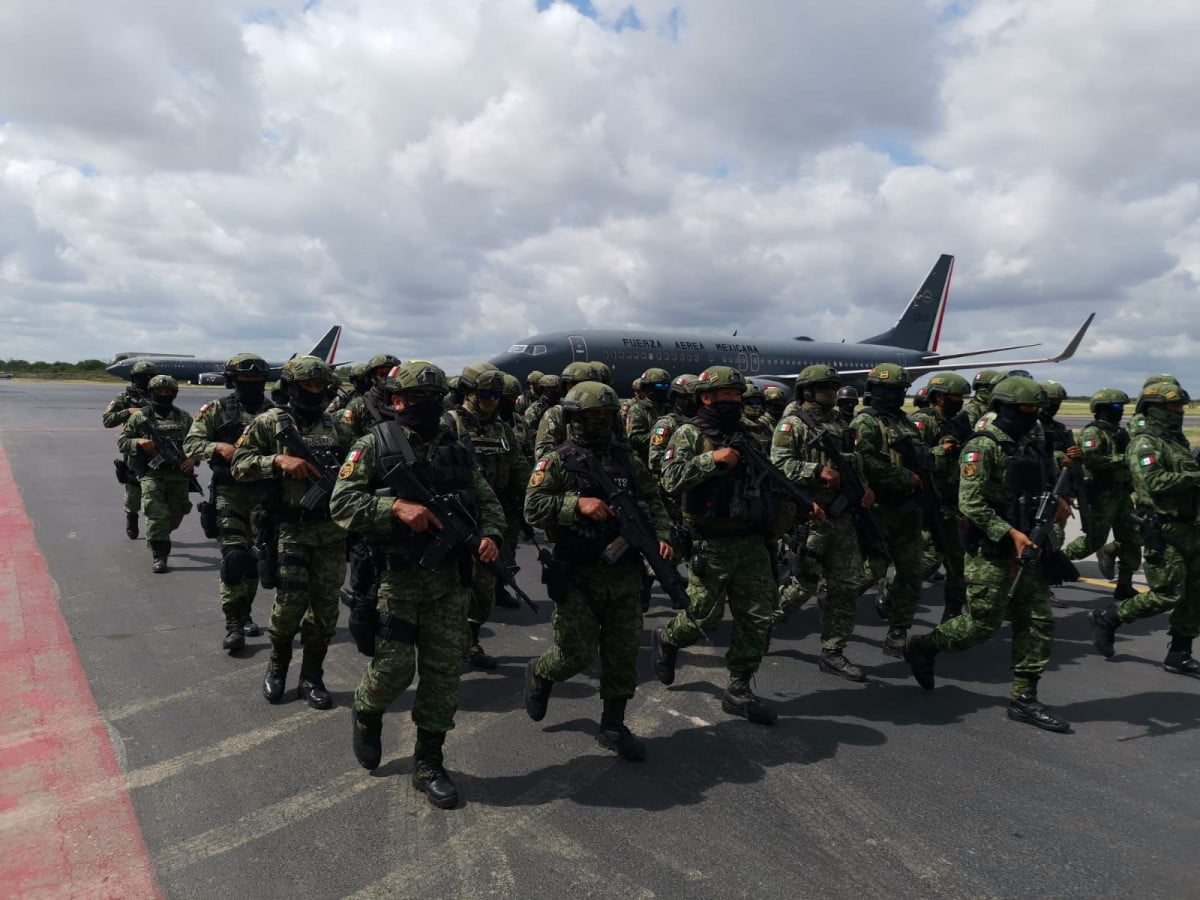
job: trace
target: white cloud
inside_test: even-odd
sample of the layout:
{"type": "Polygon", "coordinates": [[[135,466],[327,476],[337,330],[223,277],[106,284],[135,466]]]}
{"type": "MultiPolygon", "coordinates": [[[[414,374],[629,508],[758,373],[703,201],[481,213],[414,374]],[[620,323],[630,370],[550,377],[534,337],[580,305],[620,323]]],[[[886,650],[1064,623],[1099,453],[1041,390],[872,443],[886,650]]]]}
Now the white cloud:
{"type": "Polygon", "coordinates": [[[1195,343],[1188,335],[1200,269],[1199,119],[1190,113],[1198,66],[1187,42],[1200,20],[1195,4],[1165,0],[1149,15],[1135,5],[1080,0],[904,4],[753,3],[594,0],[595,22],[566,5],[447,0],[398,4],[372,0],[262,5],[115,0],[83,7],[58,0],[16,0],[0,10],[0,313],[8,324],[0,356],[83,358],[135,347],[220,353],[249,347],[276,356],[309,346],[333,320],[344,323],[343,355],[363,358],[381,350],[439,360],[451,368],[501,350],[528,331],[672,322],[711,330],[855,339],[884,330],[940,251],[958,255],[944,345],[954,349],[1042,340],[1055,350],[1090,310],[1100,315],[1079,359],[1050,372],[1080,390],[1109,378],[1136,387],[1152,342],[1156,367],[1194,376],[1195,343]]]}

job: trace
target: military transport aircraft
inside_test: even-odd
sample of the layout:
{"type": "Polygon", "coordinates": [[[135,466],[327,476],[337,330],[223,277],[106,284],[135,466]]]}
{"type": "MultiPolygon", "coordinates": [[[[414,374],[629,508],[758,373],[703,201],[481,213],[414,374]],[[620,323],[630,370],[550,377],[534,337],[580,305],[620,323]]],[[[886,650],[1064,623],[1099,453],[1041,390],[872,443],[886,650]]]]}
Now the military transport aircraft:
{"type": "Polygon", "coordinates": [[[871,367],[884,362],[900,363],[915,377],[932,371],[972,368],[1006,369],[1013,366],[1064,361],[1073,355],[1095,315],[1090,314],[1064,349],[1056,356],[982,362],[963,358],[1033,347],[1038,344],[1017,345],[949,354],[937,353],[949,289],[954,256],[942,254],[891,329],[858,342],[818,342],[807,336],[784,340],[778,338],[716,337],[674,330],[584,330],[533,335],[509,347],[507,352],[493,357],[489,362],[523,380],[533,370],[556,374],[573,361],[603,361],[614,369],[614,387],[627,394],[630,382],[648,367],[659,366],[674,375],[684,372],[698,373],[712,364],[732,365],[761,385],[776,382],[786,386],[808,365],[822,363],[834,366],[850,382],[860,384],[871,367]]]}
{"type": "MultiPolygon", "coordinates": [[[[140,361],[152,362],[161,374],[170,375],[178,381],[199,384],[219,384],[224,382],[223,370],[229,358],[199,358],[189,355],[125,352],[116,354],[113,363],[105,369],[110,374],[128,379],[133,366],[140,361]]],[[[342,329],[339,324],[329,329],[321,339],[308,353],[333,364],[342,329]]],[[[277,380],[285,361],[268,362],[272,369],[268,380],[277,380]]]]}

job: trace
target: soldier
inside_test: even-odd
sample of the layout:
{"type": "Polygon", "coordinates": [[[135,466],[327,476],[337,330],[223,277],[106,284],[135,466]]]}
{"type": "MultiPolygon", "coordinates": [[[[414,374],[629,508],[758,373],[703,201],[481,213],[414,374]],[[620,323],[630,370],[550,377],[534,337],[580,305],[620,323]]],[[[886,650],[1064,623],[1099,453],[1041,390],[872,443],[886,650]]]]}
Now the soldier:
{"type": "Polygon", "coordinates": [[[1192,657],[1192,643],[1200,631],[1200,469],[1182,432],[1184,409],[1191,398],[1182,387],[1163,380],[1144,387],[1137,403],[1142,417],[1132,434],[1126,457],[1145,544],[1145,565],[1150,592],[1132,595],[1091,614],[1094,646],[1106,658],[1114,654],[1115,633],[1120,625],[1170,610],[1169,628],[1170,644],[1162,666],[1170,673],[1200,676],[1200,664],[1192,657]]]}
{"type": "Polygon", "coordinates": [[[665,369],[653,367],[643,372],[639,379],[635,380],[635,392],[640,394],[639,398],[629,406],[625,423],[626,438],[635,455],[643,462],[647,460],[654,423],[665,414],[669,398],[671,377],[665,369]]]}
{"type": "Polygon", "coordinates": [[[856,388],[850,385],[846,385],[838,390],[835,404],[837,408],[837,413],[847,427],[855,416],[859,400],[859,393],[856,388]]]}
{"type": "Polygon", "coordinates": [[[637,661],[642,630],[641,588],[643,564],[639,554],[626,552],[610,563],[605,552],[621,534],[602,492],[585,476],[567,469],[572,458],[592,453],[612,479],[648,505],[661,557],[669,561],[674,553],[668,542],[668,521],[654,478],[627,445],[612,441],[612,420],[620,408],[615,391],[599,382],[583,382],[572,389],[562,401],[567,423],[567,440],[536,463],[526,494],[525,513],[531,524],[543,526],[553,546],[553,565],[547,570],[548,590],[554,603],[554,645],[527,665],[524,700],[527,712],[535,722],[544,719],[553,683],[567,680],[601,657],[600,695],[604,704],[596,741],[625,760],[644,760],[646,748],[625,726],[625,709],[638,684],[637,661]]]}
{"type": "Polygon", "coordinates": [[[367,362],[366,382],[370,385],[366,391],[350,400],[338,415],[338,421],[348,426],[356,438],[362,435],[386,416],[387,404],[383,389],[383,384],[391,370],[401,362],[398,358],[390,354],[377,354],[367,362]]]}
{"type": "MultiPolygon", "coordinates": [[[[566,436],[566,432],[561,405],[557,404],[548,408],[538,424],[534,445],[534,457],[539,460],[547,452],[562,443],[566,436]]],[[[564,394],[577,384],[586,381],[600,381],[600,374],[593,363],[587,362],[572,362],[565,367],[561,376],[561,389],[564,394]]],[[[620,426],[617,422],[614,426],[620,432],[620,426]]]]}
{"type": "Polygon", "coordinates": [[[544,374],[539,370],[533,370],[527,375],[526,382],[526,390],[522,392],[516,401],[515,409],[517,414],[523,416],[524,412],[532,405],[539,395],[539,383],[544,374]]]}
{"type": "Polygon", "coordinates": [[[498,411],[498,418],[513,429],[519,446],[528,463],[532,464],[532,449],[530,445],[530,437],[528,428],[517,407],[521,394],[521,388],[519,380],[514,376],[503,372],[504,385],[498,411]]]}
{"type": "Polygon", "coordinates": [[[726,659],[730,681],[722,699],[722,710],[757,724],[774,724],[778,714],[752,692],[750,682],[766,653],[777,592],[772,566],[776,510],[773,494],[751,488],[739,451],[725,445],[734,434],[743,431],[741,398],[747,385],[741,371],[725,366],[711,366],[702,373],[695,388],[699,401],[697,415],[674,432],[663,460],[662,485],[668,492],[681,494],[683,514],[697,539],[688,585],[690,604],[664,627],[653,632],[654,663],[657,679],[666,686],[674,682],[678,650],[693,644],[721,622],[728,601],[733,618],[733,633],[726,659]]]}
{"type": "MultiPolygon", "coordinates": [[[[821,432],[826,432],[843,452],[842,461],[854,466],[865,486],[860,460],[853,450],[853,437],[835,415],[834,402],[842,378],[831,366],[819,364],[806,367],[796,379],[796,390],[802,397],[802,405],[778,424],[773,436],[771,459],[796,485],[810,490],[815,501],[827,511],[845,507],[823,521],[809,522],[803,551],[806,568],[803,578],[795,578],[780,591],[779,604],[772,618],[781,623],[815,593],[819,596],[821,621],[820,671],[857,681],[865,680],[863,670],[849,661],[843,652],[855,626],[856,602],[862,577],[863,565],[855,523],[856,511],[848,505],[837,503],[844,489],[835,462],[818,445],[821,432]],[[824,579],[825,591],[817,591],[818,579],[824,579]]],[[[860,501],[865,509],[874,504],[874,494],[868,486],[860,501]]]]}
{"type": "Polygon", "coordinates": [[[772,429],[782,419],[785,409],[788,405],[788,395],[782,388],[770,384],[763,392],[763,400],[766,413],[771,417],[772,429]]]}
{"type": "MultiPolygon", "coordinates": [[[[464,403],[447,414],[456,429],[456,437],[473,450],[481,470],[504,510],[506,525],[502,535],[501,554],[507,566],[515,567],[515,548],[522,524],[525,486],[529,478],[530,468],[513,430],[497,416],[504,383],[504,374],[498,370],[481,370],[467,365],[460,376],[460,384],[465,392],[464,403]]],[[[492,611],[497,591],[496,578],[481,565],[475,565],[467,617],[472,641],[464,660],[470,665],[487,670],[496,669],[497,661],[480,646],[480,630],[492,611]]]]}
{"type": "Polygon", "coordinates": [[[351,367],[349,377],[350,387],[342,386],[339,390],[336,397],[330,403],[326,411],[334,414],[347,407],[351,402],[357,398],[365,397],[371,386],[371,374],[367,363],[358,363],[351,367]]]}
{"type": "Polygon", "coordinates": [[[323,661],[336,630],[340,591],[346,572],[346,531],[330,518],[329,498],[310,494],[319,479],[331,479],[338,462],[354,438],[349,424],[325,412],[338,381],[330,365],[315,356],[301,356],[288,361],[280,374],[281,405],[255,418],[237,441],[230,472],[239,483],[271,482],[271,517],[277,527],[278,570],[267,574],[277,578],[276,594],[267,630],[272,648],[261,691],[267,701],[275,705],[282,700],[295,637],[299,632],[303,651],[297,695],[315,709],[330,709],[334,703],[323,682],[323,661]]]}
{"type": "Polygon", "coordinates": [[[765,411],[763,390],[754,384],[748,384],[743,399],[743,425],[758,441],[764,453],[769,455],[774,427],[774,423],[771,416],[765,411]]]}
{"type": "Polygon", "coordinates": [[[188,494],[195,462],[182,452],[182,443],[191,422],[190,415],[173,404],[178,392],[177,382],[171,376],[155,375],[148,384],[150,402],[148,407],[134,410],[126,421],[118,441],[120,451],[132,459],[131,470],[139,479],[142,510],[146,520],[146,539],[153,556],[152,571],[156,574],[167,573],[171,544],[170,536],[192,507],[188,494]],[[181,460],[177,462],[164,459],[165,442],[172,442],[181,460]]]}
{"type": "Polygon", "coordinates": [[[1142,562],[1141,537],[1132,522],[1131,474],[1126,461],[1126,450],[1130,442],[1130,434],[1119,426],[1129,397],[1123,391],[1107,388],[1094,393],[1089,403],[1094,419],[1080,431],[1076,439],[1087,480],[1088,530],[1063,549],[1070,560],[1082,559],[1095,551],[1105,578],[1112,578],[1114,557],[1117,562],[1113,600],[1120,601],[1134,597],[1136,592],[1132,585],[1132,576],[1142,562]],[[1104,544],[1111,529],[1116,544],[1104,544]]]}
{"type": "Polygon", "coordinates": [[[184,451],[190,458],[207,461],[212,472],[211,491],[216,507],[218,542],[222,557],[219,580],[219,594],[225,619],[225,635],[221,647],[232,654],[245,647],[245,636],[260,636],[261,630],[250,615],[258,584],[257,562],[254,549],[256,535],[251,524],[251,511],[265,499],[261,484],[241,484],[235,481],[230,470],[236,442],[255,416],[275,406],[265,395],[265,387],[270,368],[265,360],[255,354],[243,353],[233,357],[224,368],[225,385],[232,393],[203,405],[191,426],[183,445],[184,451]]]}
{"type": "Polygon", "coordinates": [[[928,395],[928,387],[922,387],[916,391],[913,397],[913,403],[914,411],[919,413],[924,410],[928,410],[931,406],[931,401],[928,395]]]}
{"type": "Polygon", "coordinates": [[[694,390],[699,378],[691,374],[683,374],[673,380],[668,392],[671,405],[653,425],[647,453],[647,464],[652,474],[657,478],[661,477],[662,462],[670,439],[677,428],[696,414],[696,400],[694,390]]]}
{"type": "MultiPolygon", "coordinates": [[[[138,361],[132,366],[129,387],[118,394],[102,413],[102,423],[106,429],[125,425],[129,418],[136,410],[149,405],[149,380],[159,374],[156,365],[147,361],[138,361]]],[[[136,540],[139,535],[138,512],[141,507],[141,481],[130,470],[131,457],[127,455],[116,461],[118,481],[124,485],[124,506],[126,517],[126,533],[130,540],[136,540]]]]}
{"type": "Polygon", "coordinates": [[[371,660],[357,688],[352,716],[353,751],[362,767],[375,770],[382,758],[382,717],[389,706],[410,685],[419,666],[419,677],[411,714],[417,730],[411,783],[437,808],[451,808],[458,803],[458,791],[444,767],[443,748],[446,732],[453,728],[466,638],[471,559],[461,547],[449,552],[434,569],[419,564],[443,524],[427,506],[408,498],[417,493],[402,482],[383,478],[397,466],[407,466],[413,478],[437,494],[455,492],[478,520],[482,534],[477,553],[481,562],[498,560],[500,540],[506,526],[503,510],[471,454],[443,419],[442,400],[450,387],[443,371],[429,362],[411,361],[394,369],[384,384],[392,414],[355,443],[340,470],[331,506],[336,523],[365,535],[384,564],[378,591],[380,623],[371,660]]]}
{"type": "Polygon", "coordinates": [[[964,405],[964,412],[968,424],[973,430],[981,417],[988,411],[992,389],[1005,377],[1004,373],[994,370],[982,370],[976,374],[972,383],[973,395],[964,405]]]}
{"type": "Polygon", "coordinates": [[[887,555],[871,553],[866,560],[862,590],[880,581],[886,573],[890,556],[895,573],[888,588],[886,601],[877,605],[881,614],[886,610],[889,626],[882,648],[885,655],[901,657],[919,599],[923,570],[922,513],[916,501],[916,492],[922,488],[921,478],[914,469],[917,465],[917,454],[926,452],[917,430],[902,412],[906,389],[912,384],[908,372],[897,364],[883,363],[870,370],[866,380],[872,399],[871,405],[863,408],[851,423],[868,482],[875,491],[878,503],[879,521],[885,538],[887,555]]]}
{"type": "MultiPolygon", "coordinates": [[[[970,525],[966,566],[968,611],[937,626],[933,631],[909,641],[905,656],[918,683],[928,691],[935,686],[934,664],[937,653],[964,650],[983,642],[1000,628],[1006,618],[1012,622],[1012,664],[1013,678],[1008,718],[1055,732],[1070,732],[1070,725],[1037,700],[1038,681],[1050,657],[1054,625],[1048,579],[1040,563],[1023,570],[1013,598],[1009,600],[1015,561],[1027,547],[1035,549],[1030,539],[1018,526],[1023,515],[1019,507],[1023,495],[1036,496],[1049,487],[1046,466],[1032,446],[1020,444],[1035,424],[1046,395],[1036,382],[1024,377],[1006,377],[993,387],[990,402],[997,415],[968,441],[961,452],[959,506],[970,525]]],[[[1060,501],[1055,517],[1060,521],[1068,515],[1067,503],[1060,501]]]]}
{"type": "Polygon", "coordinates": [[[959,458],[963,444],[971,437],[962,413],[965,397],[970,395],[970,387],[964,378],[954,373],[939,373],[932,377],[925,389],[929,406],[912,415],[912,420],[932,458],[932,475],[942,502],[943,537],[947,546],[940,550],[930,536],[926,535],[923,562],[924,577],[928,579],[941,567],[945,567],[943,622],[962,614],[966,594],[964,549],[961,542],[960,514],[958,506],[959,472],[959,458]]]}
{"type": "Polygon", "coordinates": [[[556,375],[543,375],[539,381],[539,394],[523,413],[523,417],[530,435],[530,450],[532,454],[533,442],[540,422],[546,411],[560,402],[562,395],[562,386],[560,377],[556,375]]]}

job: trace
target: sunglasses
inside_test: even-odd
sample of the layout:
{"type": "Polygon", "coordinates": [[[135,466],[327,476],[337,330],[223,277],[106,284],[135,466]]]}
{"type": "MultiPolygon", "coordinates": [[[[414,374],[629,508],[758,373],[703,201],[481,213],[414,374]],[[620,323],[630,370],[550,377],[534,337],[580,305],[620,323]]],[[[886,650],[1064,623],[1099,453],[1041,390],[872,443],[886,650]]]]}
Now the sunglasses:
{"type": "Polygon", "coordinates": [[[495,390],[477,390],[477,396],[482,400],[495,400],[501,398],[501,391],[495,390]]]}

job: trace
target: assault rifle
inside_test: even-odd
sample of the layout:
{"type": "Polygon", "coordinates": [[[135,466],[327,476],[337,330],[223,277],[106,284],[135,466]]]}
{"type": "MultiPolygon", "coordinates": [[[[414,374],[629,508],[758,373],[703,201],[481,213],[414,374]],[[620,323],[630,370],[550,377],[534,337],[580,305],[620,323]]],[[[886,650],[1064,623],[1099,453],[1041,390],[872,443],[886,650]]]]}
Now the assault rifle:
{"type": "Polygon", "coordinates": [[[629,489],[620,487],[605,469],[593,453],[582,451],[571,455],[563,462],[567,471],[583,476],[604,495],[601,499],[614,511],[622,540],[645,560],[676,608],[686,608],[689,604],[685,581],[675,566],[660,556],[658,540],[651,521],[629,489]]]}
{"type": "MultiPolygon", "coordinates": [[[[387,487],[376,493],[383,496],[401,496],[427,507],[441,523],[441,529],[430,528],[432,539],[419,561],[420,566],[431,570],[437,568],[450,552],[460,548],[477,557],[482,537],[478,524],[463,504],[458,494],[454,492],[435,494],[412,470],[410,462],[402,460],[385,473],[381,480],[387,487]]],[[[534,612],[539,612],[539,607],[518,585],[507,567],[498,558],[488,563],[479,562],[485,569],[514,593],[534,612]]]]}
{"type": "Polygon", "coordinates": [[[945,552],[948,545],[944,525],[941,497],[933,478],[932,467],[932,455],[917,434],[897,440],[891,447],[898,452],[907,467],[919,476],[921,485],[916,494],[916,500],[922,514],[923,525],[929,532],[934,546],[941,552],[945,552]]]}
{"type": "Polygon", "coordinates": [[[292,454],[314,466],[318,471],[318,475],[309,477],[310,487],[301,500],[301,507],[311,511],[322,509],[326,505],[334,487],[334,476],[340,464],[340,455],[331,450],[323,448],[315,452],[308,447],[288,416],[283,416],[279,418],[280,426],[279,439],[292,454]]]}
{"type": "Polygon", "coordinates": [[[740,456],[740,464],[745,466],[749,482],[760,489],[764,486],[785,496],[799,507],[798,514],[802,518],[810,512],[814,502],[778,468],[774,465],[762,450],[756,438],[747,431],[738,431],[732,435],[724,445],[737,451],[740,456]]]}
{"type": "MultiPolygon", "coordinates": [[[[1060,550],[1052,550],[1049,541],[1059,501],[1070,491],[1070,467],[1060,469],[1055,485],[1050,491],[1043,492],[1037,499],[1037,506],[1026,534],[1033,543],[1024,549],[1018,558],[1018,570],[1010,587],[1009,596],[1010,601],[1015,596],[1022,574],[1039,559],[1039,555],[1045,554],[1044,568],[1048,580],[1053,584],[1078,580],[1078,571],[1060,550]]],[[[1022,508],[1032,498],[1022,497],[1022,508]]]]}
{"type": "MultiPolygon", "coordinates": [[[[148,437],[153,441],[155,448],[154,454],[145,462],[148,469],[157,470],[164,466],[178,469],[187,459],[182,451],[180,442],[173,438],[163,436],[156,427],[152,415],[146,415],[143,420],[148,437]]],[[[203,494],[203,488],[194,472],[188,472],[188,492],[203,494]]]]}

